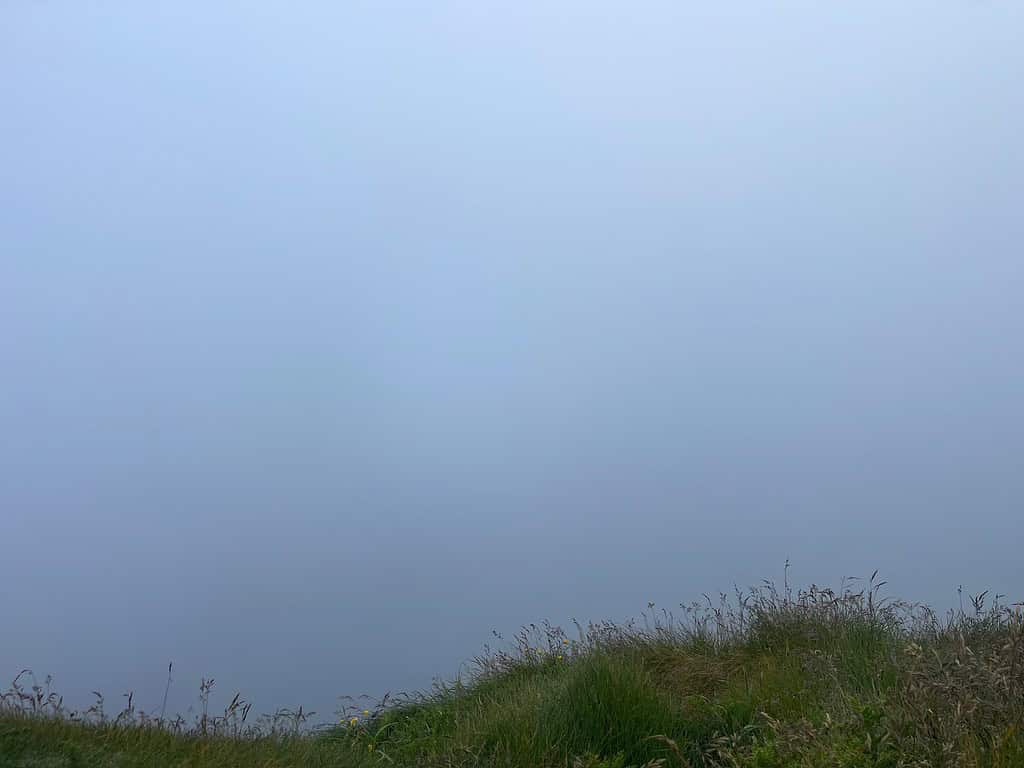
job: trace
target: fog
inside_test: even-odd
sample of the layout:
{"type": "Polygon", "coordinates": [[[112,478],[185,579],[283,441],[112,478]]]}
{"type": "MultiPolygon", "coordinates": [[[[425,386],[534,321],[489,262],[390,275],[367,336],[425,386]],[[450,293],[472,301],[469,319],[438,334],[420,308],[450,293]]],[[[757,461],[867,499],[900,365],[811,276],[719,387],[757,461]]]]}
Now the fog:
{"type": "Polygon", "coordinates": [[[100,689],[112,703],[131,688],[143,709],[160,705],[168,661],[175,664],[170,708],[186,710],[202,675],[215,677],[222,697],[238,689],[261,711],[302,704],[330,717],[338,695],[420,689],[527,621],[621,618],[771,578],[831,584],[878,569],[890,595],[953,606],[958,586],[1024,597],[1020,553],[1024,418],[1024,152],[1024,5],[997,1],[825,3],[673,2],[129,2],[4,2],[0,16],[0,679],[31,666],[79,705],[100,689]]]}

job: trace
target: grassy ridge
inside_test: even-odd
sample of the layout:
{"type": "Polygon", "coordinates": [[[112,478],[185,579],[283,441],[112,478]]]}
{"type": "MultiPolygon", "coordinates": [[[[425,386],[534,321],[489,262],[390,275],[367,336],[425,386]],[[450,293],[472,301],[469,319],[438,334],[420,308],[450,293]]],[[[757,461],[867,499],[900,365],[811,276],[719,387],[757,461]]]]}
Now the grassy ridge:
{"type": "Polygon", "coordinates": [[[1019,610],[975,599],[973,608],[940,618],[927,609],[878,598],[877,588],[791,591],[768,586],[684,610],[679,617],[663,611],[627,625],[601,624],[579,627],[571,636],[549,625],[527,627],[507,649],[479,656],[472,679],[441,686],[430,693],[383,704],[370,711],[347,711],[339,726],[311,731],[301,729],[301,712],[250,725],[245,704],[237,700],[217,718],[203,714],[193,723],[155,719],[130,709],[112,720],[90,711],[72,719],[42,690],[14,689],[5,696],[0,723],[0,766],[478,766],[572,766],[576,768],[622,768],[626,766],[730,766],[737,768],[912,766],[1024,766],[1024,624],[1019,610]]]}

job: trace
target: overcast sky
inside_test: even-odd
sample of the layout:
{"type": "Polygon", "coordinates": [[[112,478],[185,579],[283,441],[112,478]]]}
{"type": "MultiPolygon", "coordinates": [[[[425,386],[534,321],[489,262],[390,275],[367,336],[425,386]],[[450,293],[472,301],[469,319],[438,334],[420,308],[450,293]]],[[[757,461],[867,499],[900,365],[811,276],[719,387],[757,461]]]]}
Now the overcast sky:
{"type": "Polygon", "coordinates": [[[186,707],[202,673],[254,698],[257,710],[302,703],[329,714],[336,695],[416,687],[453,672],[491,636],[530,621],[617,618],[780,575],[788,557],[795,581],[827,583],[879,569],[897,596],[952,605],[958,584],[1023,596],[1024,406],[1024,4],[994,0],[867,2],[354,2],[75,2],[6,0],[0,13],[0,678],[27,666],[54,675],[69,699],[136,688],[143,708],[159,703],[167,661],[177,663],[173,705],[186,707]]]}

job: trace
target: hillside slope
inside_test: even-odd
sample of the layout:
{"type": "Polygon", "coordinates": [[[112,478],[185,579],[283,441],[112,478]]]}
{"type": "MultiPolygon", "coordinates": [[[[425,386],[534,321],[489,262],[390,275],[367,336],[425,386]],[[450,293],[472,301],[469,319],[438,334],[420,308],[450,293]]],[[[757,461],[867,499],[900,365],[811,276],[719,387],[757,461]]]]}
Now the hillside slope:
{"type": "Polygon", "coordinates": [[[149,766],[570,766],[588,768],[635,766],[728,766],[744,768],[910,766],[1024,766],[1024,626],[1019,608],[985,604],[985,595],[975,599],[973,609],[941,617],[924,608],[878,598],[878,588],[792,591],[769,586],[672,613],[652,611],[637,623],[581,626],[571,635],[549,625],[526,627],[508,648],[476,658],[474,678],[368,710],[346,711],[338,726],[303,730],[299,712],[253,723],[240,699],[221,715],[165,722],[130,709],[115,718],[63,712],[57,698],[21,682],[4,696],[0,721],[0,767],[149,766]]]}

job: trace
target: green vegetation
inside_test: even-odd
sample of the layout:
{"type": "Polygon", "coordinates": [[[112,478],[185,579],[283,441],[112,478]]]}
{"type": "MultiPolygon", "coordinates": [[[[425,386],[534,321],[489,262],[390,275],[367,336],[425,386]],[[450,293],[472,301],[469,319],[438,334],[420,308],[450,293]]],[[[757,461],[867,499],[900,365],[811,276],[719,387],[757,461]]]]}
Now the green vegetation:
{"type": "Polygon", "coordinates": [[[1024,765],[1024,619],[1018,606],[986,605],[985,594],[973,598],[973,607],[940,618],[927,608],[879,598],[876,583],[856,591],[847,584],[836,591],[814,587],[796,592],[771,585],[681,609],[678,615],[652,608],[639,623],[579,625],[571,636],[548,624],[525,628],[507,648],[477,657],[473,678],[440,686],[432,692],[342,714],[341,724],[326,728],[305,728],[303,712],[284,712],[252,724],[246,704],[237,698],[222,715],[206,715],[209,683],[201,689],[202,714],[193,722],[156,718],[129,708],[111,719],[98,706],[78,715],[64,711],[57,696],[20,678],[0,703],[0,767],[163,766],[481,766],[595,768],[729,766],[733,768],[971,766],[994,768],[1024,765]]]}

